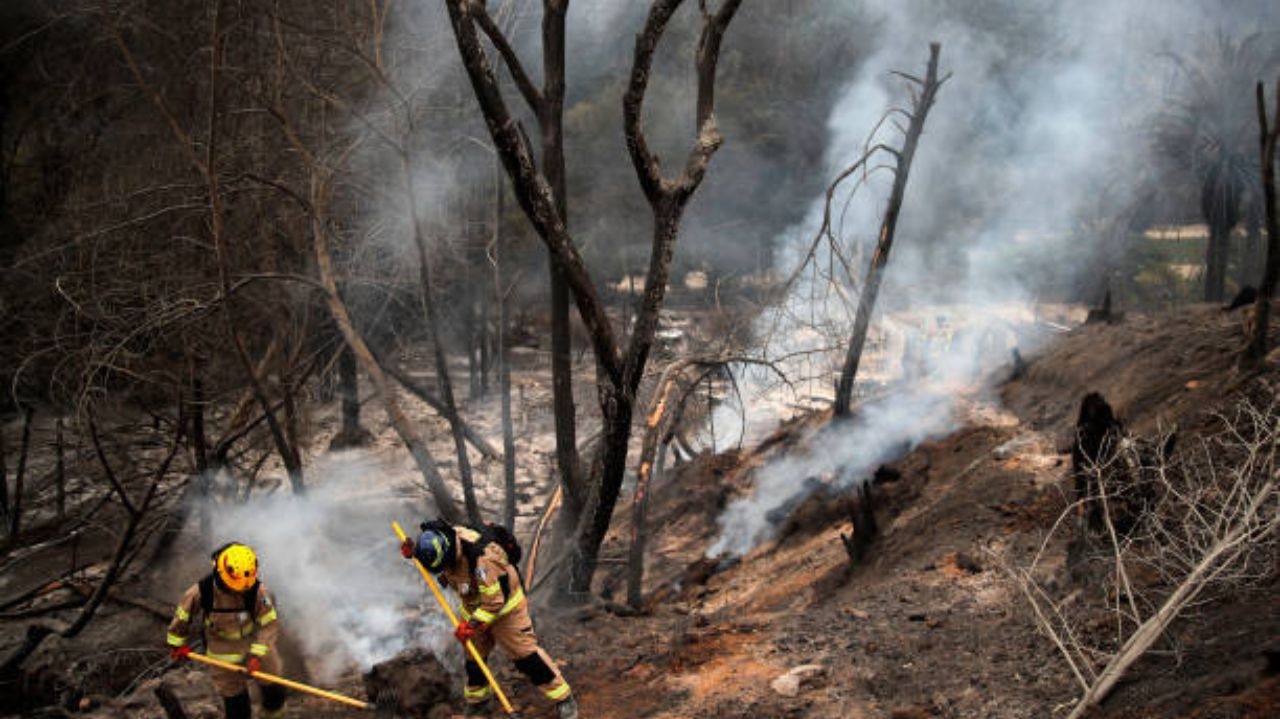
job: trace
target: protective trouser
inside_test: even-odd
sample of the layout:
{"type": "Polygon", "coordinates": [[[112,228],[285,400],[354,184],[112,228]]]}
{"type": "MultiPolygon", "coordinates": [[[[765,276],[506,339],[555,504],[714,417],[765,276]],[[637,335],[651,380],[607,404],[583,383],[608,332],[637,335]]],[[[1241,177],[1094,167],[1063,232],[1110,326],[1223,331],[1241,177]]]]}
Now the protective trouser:
{"type": "MultiPolygon", "coordinates": [[[[247,690],[248,675],[242,672],[236,672],[217,668],[213,668],[211,673],[213,682],[218,693],[225,698],[237,695],[247,690]]],[[[262,671],[275,675],[281,675],[281,664],[278,654],[273,651],[260,658],[260,667],[262,671]]],[[[210,648],[209,656],[237,664],[243,663],[244,655],[229,653],[222,647],[217,647],[220,651],[216,652],[212,649],[216,644],[210,648]]]]}
{"type": "MultiPolygon", "coordinates": [[[[522,673],[549,699],[556,702],[562,701],[570,696],[571,690],[553,660],[539,647],[527,606],[527,602],[521,601],[519,605],[507,614],[498,618],[487,630],[477,632],[472,641],[478,652],[486,661],[496,643],[522,673]]],[[[469,654],[465,666],[466,673],[465,698],[469,704],[485,702],[492,696],[492,690],[479,667],[469,654]]]]}

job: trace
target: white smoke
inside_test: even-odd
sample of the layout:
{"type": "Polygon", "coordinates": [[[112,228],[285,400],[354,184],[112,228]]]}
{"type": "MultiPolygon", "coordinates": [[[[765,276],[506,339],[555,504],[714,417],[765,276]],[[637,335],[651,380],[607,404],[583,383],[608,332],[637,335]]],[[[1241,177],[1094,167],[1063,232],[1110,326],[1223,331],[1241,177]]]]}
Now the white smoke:
{"type": "MultiPolygon", "coordinates": [[[[1015,346],[1027,354],[1043,336],[1034,329],[1035,302],[1051,289],[1073,285],[1112,239],[1080,231],[1103,207],[1123,207],[1135,194],[1139,167],[1150,161],[1141,127],[1161,103],[1162,53],[1227,25],[1248,27],[1247,15],[1261,10],[1240,2],[1229,12],[1208,0],[1132,1],[995,0],[970,4],[947,4],[929,0],[874,0],[863,3],[867,19],[878,18],[879,47],[859,69],[832,115],[825,175],[832,177],[877,142],[900,147],[902,134],[885,122],[874,137],[867,136],[889,107],[906,105],[905,83],[890,70],[922,75],[930,41],[942,42],[941,74],[952,73],[928,118],[907,189],[900,222],[859,376],[860,395],[881,387],[851,421],[826,428],[807,441],[808,451],[783,457],[757,471],[755,493],[732,503],[719,519],[722,532],[707,554],[744,553],[772,534],[771,514],[809,491],[805,479],[825,476],[841,487],[865,479],[875,466],[929,438],[955,429],[959,396],[986,393],[1015,346]]],[[[853,194],[838,195],[832,209],[834,231],[849,246],[859,246],[850,282],[822,250],[785,299],[756,326],[766,356],[784,369],[794,384],[784,387],[759,370],[738,373],[744,406],[723,406],[715,416],[716,444],[732,443],[742,431],[752,440],[794,405],[822,406],[829,402],[848,338],[858,291],[877,234],[892,175],[874,171],[853,194]],[[831,275],[838,277],[844,295],[832,289],[831,275]]],[[[778,276],[787,277],[804,260],[823,216],[824,200],[816,199],[803,222],[779,239],[775,255],[778,276]]]]}
{"type": "Polygon", "coordinates": [[[326,455],[310,468],[308,493],[301,497],[282,493],[246,504],[219,507],[212,513],[214,542],[239,541],[251,545],[259,556],[261,580],[275,595],[282,625],[300,641],[313,671],[328,680],[353,666],[365,670],[415,644],[426,646],[440,657],[449,641],[448,623],[415,568],[401,558],[390,521],[397,518],[408,532],[417,529],[417,516],[411,502],[390,492],[378,469],[351,452],[326,455]]]}

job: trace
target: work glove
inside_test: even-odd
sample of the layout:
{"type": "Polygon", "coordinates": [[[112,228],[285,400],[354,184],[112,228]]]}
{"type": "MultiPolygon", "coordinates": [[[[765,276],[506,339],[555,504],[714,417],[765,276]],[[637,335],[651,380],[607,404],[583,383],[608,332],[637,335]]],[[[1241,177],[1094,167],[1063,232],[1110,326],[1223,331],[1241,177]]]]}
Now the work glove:
{"type": "Polygon", "coordinates": [[[171,649],[170,655],[173,660],[180,661],[187,661],[192,651],[192,647],[188,645],[182,645],[171,649]]]}
{"type": "Polygon", "coordinates": [[[400,552],[405,559],[412,559],[414,556],[414,543],[412,539],[407,538],[400,544],[400,552]]]}
{"type": "Polygon", "coordinates": [[[256,656],[250,656],[245,662],[245,667],[249,675],[252,675],[261,670],[261,660],[256,656]]]}
{"type": "Polygon", "coordinates": [[[455,630],[455,638],[465,646],[467,642],[471,641],[479,631],[483,630],[484,625],[473,618],[472,620],[458,624],[455,630]]]}

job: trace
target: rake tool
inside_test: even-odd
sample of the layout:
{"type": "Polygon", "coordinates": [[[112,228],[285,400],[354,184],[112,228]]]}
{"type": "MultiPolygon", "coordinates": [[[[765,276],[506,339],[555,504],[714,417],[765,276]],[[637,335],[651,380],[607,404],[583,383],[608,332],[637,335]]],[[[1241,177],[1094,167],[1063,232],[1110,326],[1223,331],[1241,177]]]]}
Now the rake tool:
{"type": "MultiPolygon", "coordinates": [[[[520,715],[513,708],[505,694],[492,674],[488,666],[472,642],[468,640],[465,645],[468,652],[478,665],[509,717],[519,719],[520,715]]],[[[450,620],[451,624],[456,628],[460,622],[436,582],[416,557],[412,560],[429,587],[450,620]]],[[[408,538],[397,522],[392,521],[391,525],[402,544],[408,538]]]]}
{"type": "Polygon", "coordinates": [[[246,667],[216,659],[199,653],[191,652],[186,656],[193,660],[228,671],[247,674],[257,680],[269,682],[335,702],[362,709],[372,710],[381,712],[384,708],[381,702],[377,704],[348,697],[344,695],[314,687],[261,671],[249,673],[246,667]]]}

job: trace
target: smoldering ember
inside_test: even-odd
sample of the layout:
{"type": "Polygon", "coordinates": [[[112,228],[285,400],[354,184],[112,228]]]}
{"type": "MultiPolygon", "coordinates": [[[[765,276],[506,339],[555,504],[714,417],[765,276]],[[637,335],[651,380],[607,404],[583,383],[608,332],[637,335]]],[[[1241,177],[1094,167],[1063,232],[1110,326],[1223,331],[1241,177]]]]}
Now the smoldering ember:
{"type": "Polygon", "coordinates": [[[271,0],[5,0],[0,3],[0,717],[203,719],[382,717],[970,719],[1272,719],[1280,715],[1280,264],[1276,177],[1280,124],[1280,4],[1272,0],[271,0]]]}

